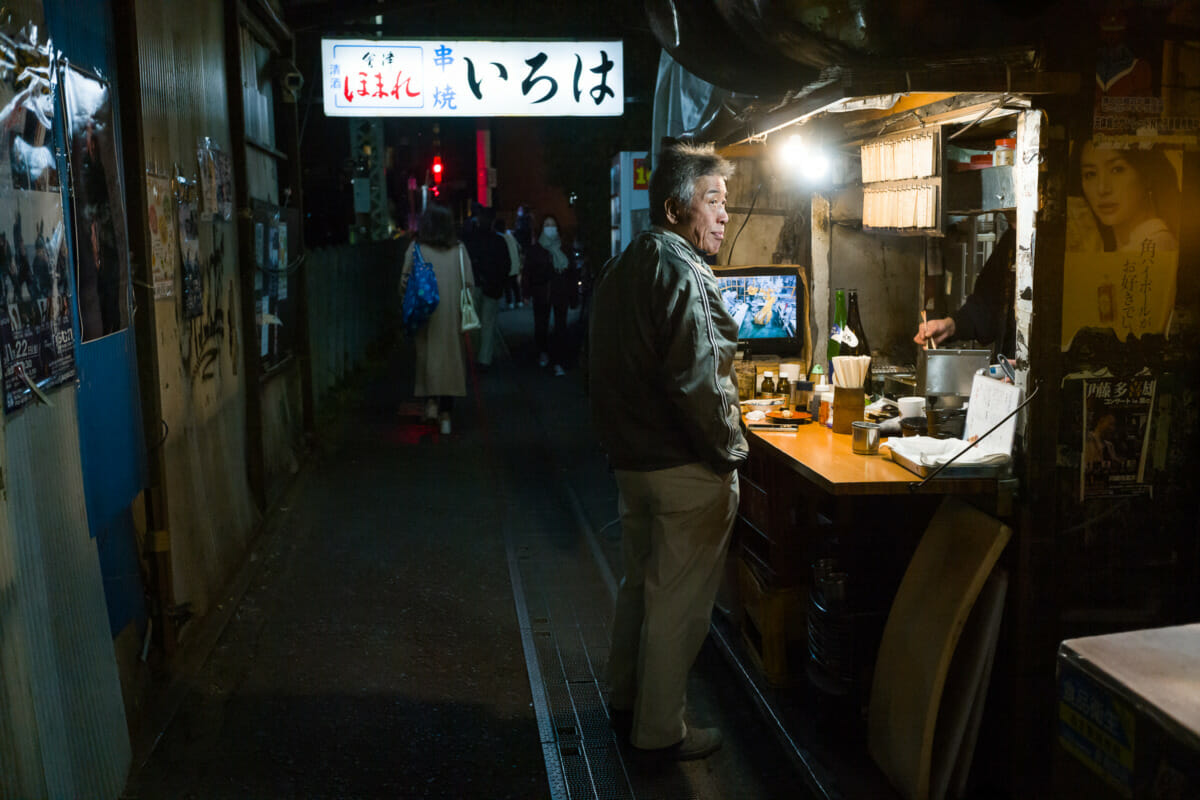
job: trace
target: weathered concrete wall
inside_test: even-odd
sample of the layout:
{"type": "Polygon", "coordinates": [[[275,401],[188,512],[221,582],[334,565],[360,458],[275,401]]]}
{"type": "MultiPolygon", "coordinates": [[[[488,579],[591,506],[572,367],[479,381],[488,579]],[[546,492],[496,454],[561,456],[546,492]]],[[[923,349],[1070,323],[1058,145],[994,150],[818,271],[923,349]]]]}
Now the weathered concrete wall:
{"type": "MultiPolygon", "coordinates": [[[[915,344],[911,341],[920,320],[920,279],[929,242],[924,236],[890,236],[864,233],[855,226],[835,222],[831,225],[832,247],[830,282],[831,293],[838,288],[857,289],[862,323],[875,360],[882,364],[915,364],[915,344]]],[[[832,301],[826,315],[832,316],[832,301]]]]}
{"type": "Polygon", "coordinates": [[[776,263],[797,263],[807,266],[809,261],[808,232],[808,196],[789,184],[775,170],[764,151],[759,155],[730,158],[735,165],[735,172],[728,182],[727,205],[730,219],[726,226],[726,239],[717,256],[717,263],[723,265],[762,265],[776,263]]]}
{"type": "MultiPolygon", "coordinates": [[[[246,477],[246,394],[241,342],[240,290],[237,269],[237,230],[233,221],[202,221],[199,226],[205,313],[185,321],[178,295],[155,302],[159,398],[166,434],[162,447],[164,491],[171,543],[174,597],[177,603],[190,602],[194,613],[202,614],[211,607],[213,595],[228,579],[242,556],[257,519],[246,477]]],[[[145,163],[163,172],[177,166],[184,177],[196,178],[196,143],[206,136],[227,153],[231,144],[226,82],[223,4],[141,0],[136,5],[145,163]]],[[[130,229],[145,228],[145,219],[130,219],[130,229]]]]}

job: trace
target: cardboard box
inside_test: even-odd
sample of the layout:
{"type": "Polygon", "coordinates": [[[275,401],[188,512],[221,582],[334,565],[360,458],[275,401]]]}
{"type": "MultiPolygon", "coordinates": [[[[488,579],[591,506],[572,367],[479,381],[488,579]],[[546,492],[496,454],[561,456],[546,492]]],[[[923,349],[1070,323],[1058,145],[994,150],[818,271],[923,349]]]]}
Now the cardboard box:
{"type": "Polygon", "coordinates": [[[1168,800],[1200,797],[1200,647],[1200,624],[1073,639],[1062,642],[1058,652],[1058,740],[1063,749],[1101,778],[1117,798],[1168,800]]]}

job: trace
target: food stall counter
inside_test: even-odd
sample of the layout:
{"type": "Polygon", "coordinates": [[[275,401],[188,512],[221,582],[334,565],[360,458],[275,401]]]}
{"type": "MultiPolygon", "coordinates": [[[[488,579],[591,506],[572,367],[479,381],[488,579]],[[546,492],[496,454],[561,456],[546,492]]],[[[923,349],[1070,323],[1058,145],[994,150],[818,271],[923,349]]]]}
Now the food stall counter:
{"type": "MultiPolygon", "coordinates": [[[[777,459],[783,459],[791,469],[832,495],[870,495],[909,494],[923,479],[889,458],[882,444],[879,454],[862,455],[852,452],[851,435],[834,433],[830,428],[815,423],[798,426],[795,430],[777,430],[755,427],[750,429],[750,435],[766,446],[777,459]]],[[[988,494],[997,492],[998,482],[995,478],[936,477],[925,484],[919,491],[934,494],[988,494]]]]}

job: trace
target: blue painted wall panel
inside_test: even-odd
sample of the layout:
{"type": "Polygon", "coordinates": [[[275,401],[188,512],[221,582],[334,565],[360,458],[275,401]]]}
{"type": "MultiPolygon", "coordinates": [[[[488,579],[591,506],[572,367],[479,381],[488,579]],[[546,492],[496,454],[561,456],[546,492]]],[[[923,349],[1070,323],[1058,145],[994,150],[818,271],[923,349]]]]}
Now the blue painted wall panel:
{"type": "MultiPolygon", "coordinates": [[[[131,620],[145,622],[145,608],[129,506],[147,482],[146,447],[143,440],[134,332],[129,329],[77,346],[76,353],[79,380],[78,409],[81,459],[90,533],[96,539],[112,630],[115,635],[131,620]]],[[[120,91],[116,83],[114,27],[110,0],[44,0],[47,34],[69,62],[109,80],[114,110],[119,109],[120,91]]],[[[72,265],[76,263],[70,199],[64,194],[64,210],[72,265]]],[[[60,153],[66,150],[63,131],[58,131],[60,153]]],[[[119,119],[114,140],[120,143],[119,119]]],[[[76,312],[76,342],[80,339],[76,312]]],[[[140,176],[134,176],[135,185],[140,187],[140,176]]],[[[127,191],[129,181],[120,180],[127,191]]]]}

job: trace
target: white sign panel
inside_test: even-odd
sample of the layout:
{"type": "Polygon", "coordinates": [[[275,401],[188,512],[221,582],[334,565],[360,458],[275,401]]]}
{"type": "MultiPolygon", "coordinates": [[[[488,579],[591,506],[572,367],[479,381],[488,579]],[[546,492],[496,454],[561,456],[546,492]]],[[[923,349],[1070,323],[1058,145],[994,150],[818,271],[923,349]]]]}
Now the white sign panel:
{"type": "Polygon", "coordinates": [[[377,41],[323,39],[322,45],[324,111],[329,116],[489,117],[494,116],[621,116],[624,102],[622,42],[432,40],[377,41]]]}

